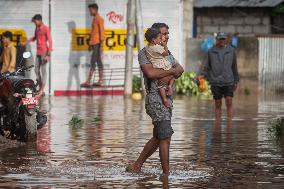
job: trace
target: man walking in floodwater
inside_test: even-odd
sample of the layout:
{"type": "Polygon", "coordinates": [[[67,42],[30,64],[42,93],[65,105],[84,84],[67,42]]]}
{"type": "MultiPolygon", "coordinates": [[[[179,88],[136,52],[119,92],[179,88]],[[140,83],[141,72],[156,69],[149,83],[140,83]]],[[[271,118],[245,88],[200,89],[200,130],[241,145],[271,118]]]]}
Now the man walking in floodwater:
{"type": "MultiPolygon", "coordinates": [[[[144,162],[159,148],[159,154],[163,172],[163,177],[167,177],[170,173],[169,168],[169,149],[170,145],[171,137],[174,132],[171,126],[172,106],[172,96],[168,96],[171,108],[165,106],[161,97],[159,93],[159,89],[157,81],[162,78],[167,76],[171,76],[174,78],[180,77],[183,72],[183,69],[178,63],[171,53],[167,58],[173,66],[170,70],[166,70],[155,68],[153,66],[147,58],[145,48],[139,51],[138,57],[139,63],[143,72],[145,80],[146,95],[145,104],[146,112],[151,118],[154,126],[153,131],[153,137],[147,142],[135,163],[134,163],[127,167],[127,171],[137,173],[141,171],[141,168],[144,162]]],[[[158,29],[164,37],[163,43],[166,47],[169,37],[169,27],[164,23],[155,23],[151,27],[158,29]]]]}
{"type": "Polygon", "coordinates": [[[81,84],[81,87],[91,87],[91,82],[97,65],[99,73],[99,81],[93,84],[95,86],[102,86],[103,84],[103,69],[102,56],[101,58],[103,51],[103,43],[105,39],[104,21],[102,17],[99,15],[98,10],[98,5],[94,3],[88,6],[90,13],[90,15],[94,17],[93,19],[91,33],[91,37],[89,43],[89,49],[91,52],[91,65],[87,79],[85,82],[81,84]]]}
{"type": "Polygon", "coordinates": [[[224,96],[227,109],[227,119],[229,124],[232,120],[233,114],[233,107],[232,100],[239,81],[239,75],[237,65],[237,60],[235,50],[231,45],[227,45],[227,37],[228,37],[227,33],[219,32],[216,37],[216,45],[208,51],[208,59],[204,66],[203,74],[208,81],[209,81],[215,102],[215,116],[216,124],[220,125],[221,119],[221,115],[222,99],[224,96]]]}

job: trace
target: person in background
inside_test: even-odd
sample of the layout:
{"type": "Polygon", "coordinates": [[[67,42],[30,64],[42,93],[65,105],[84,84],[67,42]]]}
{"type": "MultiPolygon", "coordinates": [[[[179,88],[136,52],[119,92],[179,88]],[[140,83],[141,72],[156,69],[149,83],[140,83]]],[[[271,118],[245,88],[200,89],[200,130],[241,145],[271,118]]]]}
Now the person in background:
{"type": "Polygon", "coordinates": [[[94,17],[93,19],[91,33],[91,37],[89,43],[89,49],[91,52],[91,65],[87,79],[84,83],[81,84],[81,87],[91,87],[91,83],[97,64],[99,73],[99,78],[98,82],[93,84],[95,86],[102,86],[103,84],[103,65],[101,55],[102,57],[103,49],[103,45],[105,38],[104,22],[103,18],[99,15],[98,10],[98,5],[96,4],[91,4],[87,7],[89,8],[90,15],[94,17]]]}
{"type": "Polygon", "coordinates": [[[227,33],[222,32],[218,32],[216,38],[216,45],[208,51],[208,59],[205,64],[203,68],[202,75],[209,81],[215,102],[215,120],[217,125],[219,125],[221,121],[221,113],[222,99],[224,96],[225,100],[227,109],[227,114],[228,122],[232,122],[233,112],[233,100],[234,92],[237,88],[239,80],[239,75],[237,65],[237,60],[235,50],[232,46],[227,44],[227,37],[228,37],[227,33]]]}
{"type": "MultiPolygon", "coordinates": [[[[13,34],[9,31],[5,31],[2,35],[3,45],[4,43],[4,49],[1,55],[0,56],[0,61],[1,73],[14,72],[16,71],[16,55],[17,51],[12,42],[12,38],[13,34]]],[[[0,107],[4,106],[8,107],[8,111],[10,115],[11,111],[12,113],[13,101],[11,97],[13,89],[12,88],[12,84],[10,80],[3,80],[2,82],[1,80],[0,91],[0,107]]],[[[4,134],[2,133],[0,133],[0,134],[4,134]]]]}
{"type": "Polygon", "coordinates": [[[36,14],[32,19],[32,21],[35,25],[36,26],[35,33],[34,37],[30,38],[28,42],[32,42],[36,41],[37,49],[36,53],[36,57],[35,70],[37,83],[39,87],[38,96],[44,96],[44,92],[46,84],[47,76],[47,63],[49,62],[51,54],[52,48],[52,40],[50,32],[49,27],[44,24],[42,20],[42,16],[40,14],[36,14]]]}
{"type": "Polygon", "coordinates": [[[17,51],[13,44],[12,43],[12,38],[13,34],[9,31],[6,31],[2,34],[3,38],[4,49],[0,57],[0,61],[1,73],[10,72],[15,72],[16,70],[16,55],[17,51]]]}

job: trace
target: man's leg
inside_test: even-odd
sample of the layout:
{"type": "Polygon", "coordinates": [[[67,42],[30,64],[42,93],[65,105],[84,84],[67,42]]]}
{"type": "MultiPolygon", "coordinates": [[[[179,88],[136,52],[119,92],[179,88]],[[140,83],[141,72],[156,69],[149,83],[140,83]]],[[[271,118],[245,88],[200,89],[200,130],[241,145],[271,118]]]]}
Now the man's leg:
{"type": "Polygon", "coordinates": [[[233,117],[233,98],[229,96],[225,97],[225,98],[227,113],[227,118],[229,122],[231,122],[233,117]]]}
{"type": "Polygon", "coordinates": [[[222,103],[223,91],[222,87],[218,86],[211,86],[211,90],[213,95],[215,105],[214,109],[215,115],[215,125],[220,125],[221,121],[221,113],[222,103]]]}
{"type": "Polygon", "coordinates": [[[41,57],[37,55],[36,57],[35,70],[37,84],[39,87],[39,91],[41,88],[41,84],[40,69],[41,57]]]}
{"type": "Polygon", "coordinates": [[[128,168],[129,170],[127,171],[136,172],[140,172],[142,166],[145,161],[156,151],[159,146],[159,140],[157,138],[153,137],[145,144],[145,145],[143,149],[135,163],[128,168]]]}
{"type": "Polygon", "coordinates": [[[167,139],[160,140],[159,147],[159,154],[162,167],[163,173],[165,175],[169,175],[169,154],[170,144],[171,138],[167,138],[167,139]]]}
{"type": "Polygon", "coordinates": [[[103,70],[104,69],[103,66],[102,59],[101,55],[102,57],[102,52],[100,44],[98,44],[97,46],[96,44],[94,51],[96,52],[95,55],[94,59],[96,60],[98,66],[99,74],[99,78],[98,82],[94,83],[96,84],[94,85],[101,86],[103,85],[104,77],[103,79],[104,75],[103,70]]]}
{"type": "Polygon", "coordinates": [[[218,125],[221,123],[221,114],[222,108],[221,110],[222,106],[222,99],[219,99],[215,100],[215,124],[218,125]]]}
{"type": "Polygon", "coordinates": [[[92,46],[91,49],[92,53],[91,56],[90,65],[90,69],[88,75],[88,76],[85,82],[81,84],[81,87],[90,87],[91,85],[91,81],[92,81],[95,70],[96,65],[95,67],[96,62],[95,57],[96,55],[94,46],[92,46]]]}
{"type": "Polygon", "coordinates": [[[40,69],[41,85],[40,94],[44,94],[45,86],[46,86],[47,74],[47,63],[43,63],[40,65],[40,69]]]}
{"type": "Polygon", "coordinates": [[[89,87],[91,83],[92,77],[93,79],[94,69],[91,67],[89,71],[88,76],[85,82],[80,85],[84,87],[89,87]]]}

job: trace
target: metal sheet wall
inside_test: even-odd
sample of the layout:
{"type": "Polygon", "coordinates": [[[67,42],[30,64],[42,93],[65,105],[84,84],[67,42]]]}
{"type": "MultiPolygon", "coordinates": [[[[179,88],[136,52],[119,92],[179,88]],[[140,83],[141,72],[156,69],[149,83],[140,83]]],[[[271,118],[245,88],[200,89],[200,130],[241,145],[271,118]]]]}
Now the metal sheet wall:
{"type": "Polygon", "coordinates": [[[284,37],[279,36],[277,37],[278,36],[271,37],[273,36],[269,36],[265,37],[259,37],[259,83],[261,88],[267,90],[265,91],[284,90],[284,37]]]}

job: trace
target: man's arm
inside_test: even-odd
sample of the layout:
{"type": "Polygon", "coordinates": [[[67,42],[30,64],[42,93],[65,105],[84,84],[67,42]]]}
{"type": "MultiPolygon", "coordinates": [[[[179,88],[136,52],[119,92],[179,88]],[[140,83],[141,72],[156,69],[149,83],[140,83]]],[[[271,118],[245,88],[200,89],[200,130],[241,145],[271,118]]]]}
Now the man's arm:
{"type": "Polygon", "coordinates": [[[36,37],[35,36],[31,37],[28,41],[29,42],[34,42],[36,39],[36,37]]]}
{"type": "Polygon", "coordinates": [[[101,47],[103,47],[103,41],[104,43],[105,37],[105,32],[104,25],[104,21],[105,20],[101,19],[99,21],[99,29],[100,37],[99,35],[100,41],[100,42],[102,45],[101,47]]]}
{"type": "Polygon", "coordinates": [[[10,54],[11,58],[8,66],[8,71],[10,72],[14,72],[16,67],[16,48],[12,48],[10,53],[12,54],[10,54]]]}
{"type": "Polygon", "coordinates": [[[234,82],[236,85],[239,81],[239,75],[238,71],[237,62],[236,53],[234,52],[233,60],[232,69],[234,77],[234,82]]]}
{"type": "Polygon", "coordinates": [[[48,27],[46,27],[46,31],[48,46],[48,53],[50,54],[53,49],[52,46],[52,40],[50,31],[48,27]]]}
{"type": "Polygon", "coordinates": [[[138,60],[140,64],[142,71],[145,76],[150,79],[160,79],[167,76],[172,76],[176,78],[177,78],[182,74],[183,70],[181,66],[174,67],[169,70],[165,70],[156,68],[153,68],[153,66],[149,61],[146,55],[145,50],[141,50],[138,55],[138,60]]]}
{"type": "Polygon", "coordinates": [[[141,64],[141,68],[144,75],[145,74],[147,78],[152,79],[160,79],[164,77],[171,76],[175,77],[174,76],[174,68],[172,68],[169,70],[165,70],[157,68],[154,68],[152,64],[143,64],[142,66],[141,64]]]}
{"type": "Polygon", "coordinates": [[[208,76],[208,72],[210,68],[210,58],[209,53],[208,51],[205,61],[201,67],[201,75],[205,77],[205,79],[209,80],[207,79],[209,79],[208,76]]]}

